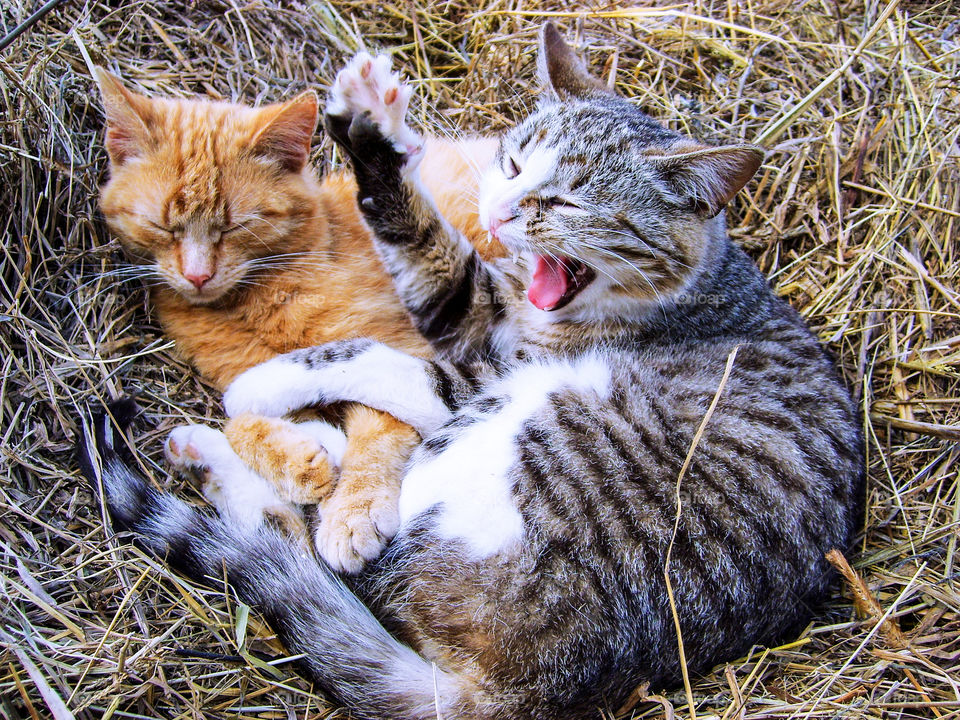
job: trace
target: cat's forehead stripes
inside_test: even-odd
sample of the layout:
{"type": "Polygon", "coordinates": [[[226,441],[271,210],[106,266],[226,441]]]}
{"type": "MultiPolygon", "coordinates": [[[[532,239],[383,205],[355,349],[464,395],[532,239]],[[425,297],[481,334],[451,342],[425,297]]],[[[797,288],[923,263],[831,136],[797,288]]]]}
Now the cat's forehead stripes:
{"type": "Polygon", "coordinates": [[[247,113],[225,106],[221,109],[206,103],[182,102],[170,107],[166,117],[166,130],[169,136],[178,140],[168,144],[171,154],[167,159],[172,175],[172,182],[163,207],[164,220],[168,223],[203,217],[225,221],[228,213],[222,168],[226,166],[243,151],[243,141],[249,137],[250,131],[245,128],[247,113]]]}
{"type": "Polygon", "coordinates": [[[563,150],[558,157],[559,164],[589,163],[599,158],[610,160],[622,159],[624,153],[640,150],[647,147],[667,148],[683,136],[666,128],[647,116],[628,102],[621,99],[603,99],[586,102],[547,105],[520,126],[508,142],[519,152],[527,152],[532,145],[551,144],[563,150]]]}

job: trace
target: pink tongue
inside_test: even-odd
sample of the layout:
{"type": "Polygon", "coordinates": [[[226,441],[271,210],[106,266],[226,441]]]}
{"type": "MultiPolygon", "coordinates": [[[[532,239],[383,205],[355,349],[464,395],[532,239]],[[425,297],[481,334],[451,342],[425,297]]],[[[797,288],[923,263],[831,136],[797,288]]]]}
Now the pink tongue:
{"type": "Polygon", "coordinates": [[[538,256],[531,284],[528,289],[528,298],[533,305],[542,310],[550,310],[561,300],[568,288],[568,275],[562,263],[556,259],[538,256]]]}

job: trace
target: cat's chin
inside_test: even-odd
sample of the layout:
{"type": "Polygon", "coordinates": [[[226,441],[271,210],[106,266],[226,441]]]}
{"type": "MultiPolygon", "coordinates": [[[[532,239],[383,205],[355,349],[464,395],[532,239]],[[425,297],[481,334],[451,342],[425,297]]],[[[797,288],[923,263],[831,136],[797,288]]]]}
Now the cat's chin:
{"type": "Polygon", "coordinates": [[[179,288],[167,286],[168,288],[184,301],[191,306],[205,307],[214,306],[220,304],[231,295],[231,292],[235,286],[222,287],[209,290],[193,290],[189,291],[179,288]]]}

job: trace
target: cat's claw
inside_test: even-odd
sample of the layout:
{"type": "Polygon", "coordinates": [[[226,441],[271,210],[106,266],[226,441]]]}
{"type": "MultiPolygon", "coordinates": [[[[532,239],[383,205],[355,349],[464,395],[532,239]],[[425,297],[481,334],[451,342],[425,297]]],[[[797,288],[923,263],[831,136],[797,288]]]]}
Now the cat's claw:
{"type": "Polygon", "coordinates": [[[405,156],[405,170],[412,170],[423,157],[423,138],[406,124],[406,114],[413,91],[411,86],[401,83],[398,73],[391,71],[391,58],[386,55],[372,56],[365,52],[360,52],[339,72],[332,87],[326,109],[326,115],[346,121],[368,113],[370,120],[385,138],[390,141],[397,152],[405,156]]]}
{"type": "Polygon", "coordinates": [[[399,517],[396,498],[390,497],[358,499],[354,497],[342,499],[335,494],[321,507],[321,520],[314,534],[314,541],[317,552],[335,571],[350,574],[358,574],[365,564],[377,558],[399,529],[399,517]]]}
{"type": "Polygon", "coordinates": [[[201,478],[203,495],[213,505],[224,520],[245,531],[256,530],[268,518],[275,520],[281,526],[291,532],[302,532],[305,526],[298,511],[280,498],[269,483],[248,469],[232,449],[224,434],[215,428],[198,424],[191,424],[175,428],[168,437],[164,445],[165,456],[172,467],[179,472],[193,472],[201,478]]]}

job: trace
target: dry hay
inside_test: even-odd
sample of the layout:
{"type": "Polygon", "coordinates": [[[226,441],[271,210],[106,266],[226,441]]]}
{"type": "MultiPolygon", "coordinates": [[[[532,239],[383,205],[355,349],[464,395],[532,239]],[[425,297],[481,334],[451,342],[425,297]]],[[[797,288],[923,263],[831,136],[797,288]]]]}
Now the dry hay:
{"type": "MultiPolygon", "coordinates": [[[[445,129],[492,131],[511,125],[531,102],[535,28],[552,4],[495,0],[410,3],[233,1],[177,3],[147,0],[133,3],[67,2],[0,51],[0,152],[2,252],[0,259],[0,403],[3,413],[0,470],[0,715],[7,717],[319,717],[325,701],[292,674],[275,639],[230,593],[192,586],[104,531],[102,512],[78,476],[70,445],[86,409],[112,394],[138,389],[152,425],[138,436],[147,469],[164,482],[157,451],[164,433],[187,418],[219,418],[218,398],[176,359],[145,307],[143,287],[110,273],[121,261],[95,206],[105,167],[99,103],[88,72],[89,62],[107,64],[145,93],[197,93],[256,101],[279,100],[306,86],[327,87],[337,66],[363,42],[393,49],[418,84],[423,122],[445,129]]],[[[850,559],[866,585],[856,591],[864,616],[853,612],[854,582],[844,584],[796,643],[761,649],[692,682],[693,708],[683,692],[641,700],[624,717],[829,718],[958,717],[960,629],[956,549],[960,516],[960,294],[960,174],[958,170],[960,30],[958,3],[821,0],[692,0],[663,9],[593,11],[559,19],[597,69],[657,118],[706,141],[762,139],[771,151],[761,172],[728,212],[733,233],[836,353],[863,406],[870,474],[865,531],[850,559]]],[[[6,35],[40,4],[7,0],[0,12],[0,35],[6,35]]],[[[316,158],[323,167],[331,161],[329,143],[320,138],[316,158]]]]}

